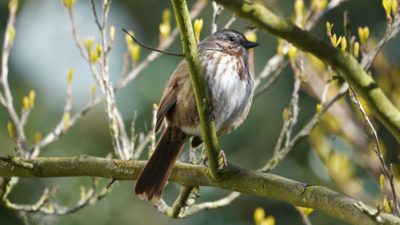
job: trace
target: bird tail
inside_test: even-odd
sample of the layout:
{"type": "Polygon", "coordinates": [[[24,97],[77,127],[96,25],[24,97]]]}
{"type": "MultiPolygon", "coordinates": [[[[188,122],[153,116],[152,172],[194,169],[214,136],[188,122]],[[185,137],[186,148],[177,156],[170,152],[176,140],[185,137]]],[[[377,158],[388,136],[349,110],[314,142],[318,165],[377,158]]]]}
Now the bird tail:
{"type": "Polygon", "coordinates": [[[159,200],[162,194],[173,167],[179,155],[183,148],[184,144],[189,137],[178,128],[167,127],[164,131],[159,141],[158,142],[155,150],[148,161],[140,175],[136,183],[135,189],[135,193],[139,196],[140,199],[150,201],[154,199],[159,200]]]}

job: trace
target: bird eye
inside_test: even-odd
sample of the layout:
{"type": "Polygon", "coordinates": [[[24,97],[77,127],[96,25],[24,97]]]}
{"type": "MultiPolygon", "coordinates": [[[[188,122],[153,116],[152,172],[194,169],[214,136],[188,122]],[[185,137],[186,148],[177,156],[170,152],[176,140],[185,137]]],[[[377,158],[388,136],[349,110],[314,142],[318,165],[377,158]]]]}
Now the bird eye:
{"type": "Polygon", "coordinates": [[[236,39],[232,36],[230,36],[229,39],[230,42],[234,42],[235,40],[236,39]]]}

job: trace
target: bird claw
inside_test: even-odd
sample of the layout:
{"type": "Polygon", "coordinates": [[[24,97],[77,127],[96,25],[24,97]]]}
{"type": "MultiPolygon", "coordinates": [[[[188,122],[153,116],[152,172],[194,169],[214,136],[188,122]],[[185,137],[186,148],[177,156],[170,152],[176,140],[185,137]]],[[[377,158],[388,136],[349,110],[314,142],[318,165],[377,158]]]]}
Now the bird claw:
{"type": "Polygon", "coordinates": [[[211,103],[207,104],[209,106],[205,108],[206,120],[208,122],[214,121],[215,119],[214,109],[212,104],[211,103]]]}
{"type": "MultiPolygon", "coordinates": [[[[228,166],[228,162],[225,154],[223,150],[222,151],[221,149],[220,154],[217,160],[218,164],[217,172],[219,172],[223,170],[228,166]]],[[[209,165],[208,159],[206,156],[205,159],[203,161],[203,165],[208,167],[209,165]]]]}
{"type": "Polygon", "coordinates": [[[196,114],[196,116],[191,116],[190,118],[193,124],[199,124],[199,118],[196,114]]]}
{"type": "Polygon", "coordinates": [[[207,122],[210,122],[215,120],[215,116],[214,112],[211,111],[207,116],[207,122]]]}
{"type": "Polygon", "coordinates": [[[226,156],[223,150],[220,151],[220,156],[218,158],[218,171],[222,171],[224,169],[228,166],[228,162],[226,158],[226,156]]]}

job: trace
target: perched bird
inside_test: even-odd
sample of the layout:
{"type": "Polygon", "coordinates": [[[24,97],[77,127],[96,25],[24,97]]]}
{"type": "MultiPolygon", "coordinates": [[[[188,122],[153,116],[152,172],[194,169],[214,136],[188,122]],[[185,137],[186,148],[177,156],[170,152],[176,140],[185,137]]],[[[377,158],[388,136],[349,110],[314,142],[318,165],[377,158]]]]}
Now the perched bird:
{"type": "MultiPolygon", "coordinates": [[[[258,44],[247,40],[243,34],[234,30],[223,30],[211,34],[198,44],[198,52],[201,68],[201,73],[205,78],[212,105],[212,116],[215,121],[217,135],[222,135],[228,133],[241,125],[247,116],[251,105],[254,92],[254,83],[248,67],[248,49],[258,46],[258,44]]],[[[173,167],[185,143],[189,138],[193,137],[191,144],[195,147],[201,144],[201,132],[196,105],[187,63],[184,59],[179,64],[169,80],[160,101],[156,119],[156,132],[166,118],[167,125],[163,132],[155,150],[138,178],[135,189],[136,194],[142,199],[149,200],[160,199],[173,167]]]]}

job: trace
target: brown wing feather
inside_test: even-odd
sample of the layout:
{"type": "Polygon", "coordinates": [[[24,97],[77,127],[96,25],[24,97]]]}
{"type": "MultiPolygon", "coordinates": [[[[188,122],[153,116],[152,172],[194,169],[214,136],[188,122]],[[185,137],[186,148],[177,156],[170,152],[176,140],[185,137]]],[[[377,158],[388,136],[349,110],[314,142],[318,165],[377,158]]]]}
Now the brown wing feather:
{"type": "Polygon", "coordinates": [[[167,113],[173,110],[177,100],[176,96],[176,92],[174,89],[170,88],[168,88],[167,93],[163,95],[163,96],[160,102],[159,108],[157,112],[156,119],[156,132],[158,131],[167,113]]]}
{"type": "Polygon", "coordinates": [[[177,96],[182,84],[182,79],[187,77],[188,75],[188,69],[185,61],[184,60],[179,63],[179,64],[174,72],[171,76],[168,82],[160,101],[159,106],[156,117],[156,131],[158,131],[166,115],[174,110],[175,107],[177,102],[177,96]]]}

